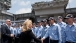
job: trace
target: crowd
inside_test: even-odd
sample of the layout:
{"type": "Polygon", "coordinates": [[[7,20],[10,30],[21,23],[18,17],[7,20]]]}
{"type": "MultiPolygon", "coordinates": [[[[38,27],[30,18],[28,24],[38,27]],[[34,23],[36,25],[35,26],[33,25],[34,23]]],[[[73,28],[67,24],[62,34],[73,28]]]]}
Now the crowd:
{"type": "Polygon", "coordinates": [[[8,19],[5,21],[6,23],[2,25],[1,26],[1,43],[76,43],[76,18],[74,18],[72,14],[68,14],[68,16],[67,14],[65,18],[62,18],[62,16],[58,16],[57,21],[58,22],[55,22],[55,18],[53,17],[48,18],[48,19],[49,20],[45,19],[41,21],[37,21],[37,23],[32,23],[32,21],[28,19],[26,19],[24,23],[21,25],[18,24],[17,26],[17,24],[11,25],[11,21],[8,19]],[[63,19],[65,19],[65,22],[63,22],[63,19]]]}

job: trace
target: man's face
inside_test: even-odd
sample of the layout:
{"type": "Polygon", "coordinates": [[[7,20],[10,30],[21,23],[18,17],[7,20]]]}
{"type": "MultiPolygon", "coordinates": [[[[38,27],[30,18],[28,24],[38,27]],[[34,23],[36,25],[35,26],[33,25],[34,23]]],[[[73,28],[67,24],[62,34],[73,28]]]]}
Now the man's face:
{"type": "Polygon", "coordinates": [[[43,25],[46,25],[47,23],[48,22],[43,22],[43,25]]]}
{"type": "Polygon", "coordinates": [[[40,23],[39,21],[38,26],[41,26],[41,22],[40,23]]]}
{"type": "Polygon", "coordinates": [[[9,25],[11,25],[11,21],[10,20],[6,20],[6,24],[9,25]]]}
{"type": "Polygon", "coordinates": [[[49,20],[49,23],[52,24],[53,24],[54,21],[53,20],[49,20]]]}
{"type": "Polygon", "coordinates": [[[58,22],[62,22],[62,19],[60,18],[59,17],[58,22]]]}
{"type": "Polygon", "coordinates": [[[73,18],[67,18],[66,21],[68,23],[72,22],[73,20],[73,18]]]}
{"type": "Polygon", "coordinates": [[[33,27],[36,27],[36,24],[33,24],[33,27]]]}
{"type": "Polygon", "coordinates": [[[74,20],[74,23],[76,23],[76,20],[74,20]]]}

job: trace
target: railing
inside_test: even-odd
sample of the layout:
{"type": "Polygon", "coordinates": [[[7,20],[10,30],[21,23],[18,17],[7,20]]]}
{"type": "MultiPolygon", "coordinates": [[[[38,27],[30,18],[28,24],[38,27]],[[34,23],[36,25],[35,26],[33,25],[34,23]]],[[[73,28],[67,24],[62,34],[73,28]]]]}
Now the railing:
{"type": "Polygon", "coordinates": [[[1,13],[13,16],[13,14],[9,12],[3,11],[1,11],[1,13]]]}
{"type": "Polygon", "coordinates": [[[13,22],[24,22],[26,20],[18,20],[16,21],[10,21],[13,22]]]}
{"type": "Polygon", "coordinates": [[[34,16],[34,14],[30,13],[26,13],[28,14],[19,14],[15,16],[17,17],[27,17],[34,16]]]}
{"type": "Polygon", "coordinates": [[[72,9],[66,9],[66,13],[76,13],[76,8],[72,9]]]}

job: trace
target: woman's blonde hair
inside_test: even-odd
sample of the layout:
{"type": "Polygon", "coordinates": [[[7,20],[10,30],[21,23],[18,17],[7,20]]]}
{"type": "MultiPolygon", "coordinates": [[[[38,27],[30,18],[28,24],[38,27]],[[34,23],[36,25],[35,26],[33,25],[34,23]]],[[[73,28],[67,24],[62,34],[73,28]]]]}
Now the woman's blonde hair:
{"type": "Polygon", "coordinates": [[[22,32],[27,31],[29,28],[30,30],[29,25],[32,24],[32,21],[28,19],[27,18],[23,24],[22,28],[22,32]]]}

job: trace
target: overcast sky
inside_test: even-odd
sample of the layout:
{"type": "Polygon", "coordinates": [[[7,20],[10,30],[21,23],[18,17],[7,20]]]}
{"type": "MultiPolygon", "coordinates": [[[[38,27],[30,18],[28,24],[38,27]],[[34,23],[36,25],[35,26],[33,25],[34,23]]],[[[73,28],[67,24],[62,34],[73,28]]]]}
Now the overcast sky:
{"type": "MultiPolygon", "coordinates": [[[[36,2],[47,1],[53,1],[51,0],[14,0],[10,1],[12,2],[10,10],[7,11],[15,14],[27,13],[31,12],[31,11],[32,6],[30,5],[36,2]]],[[[69,4],[68,2],[67,8],[76,8],[76,0],[69,0],[69,4]]]]}

